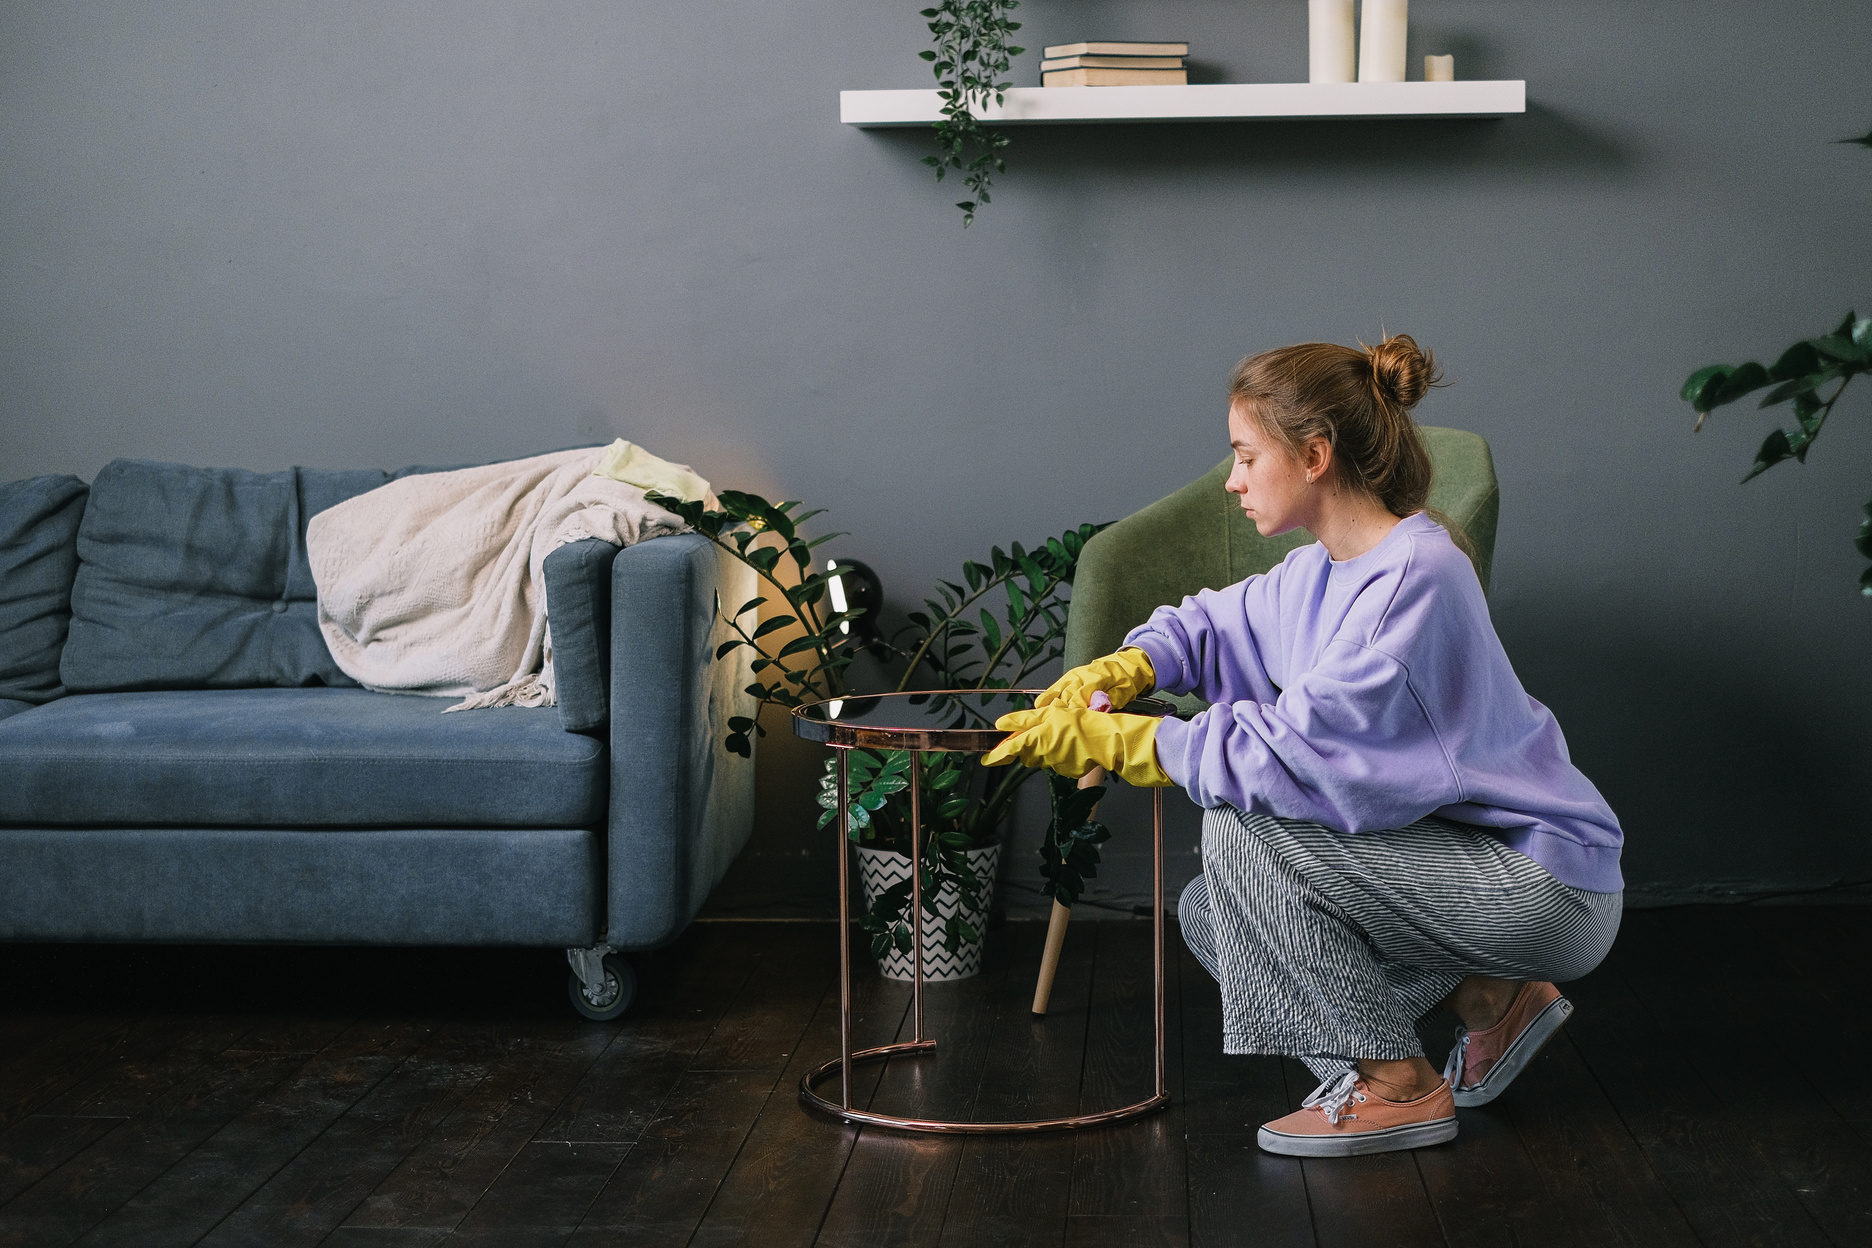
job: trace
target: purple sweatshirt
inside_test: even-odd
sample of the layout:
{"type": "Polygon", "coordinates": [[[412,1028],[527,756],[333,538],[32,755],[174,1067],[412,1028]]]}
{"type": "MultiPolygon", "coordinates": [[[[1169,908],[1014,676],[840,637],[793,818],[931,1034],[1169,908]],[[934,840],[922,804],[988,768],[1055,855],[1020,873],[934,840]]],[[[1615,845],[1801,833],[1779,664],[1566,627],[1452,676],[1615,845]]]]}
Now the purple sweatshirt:
{"type": "Polygon", "coordinates": [[[1217,592],[1208,590],[1157,611],[1125,640],[1148,653],[1161,691],[1195,694],[1215,704],[1191,722],[1164,720],[1155,736],[1159,764],[1199,804],[1308,820],[1349,833],[1398,828],[1430,814],[1488,828],[1568,885],[1593,892],[1620,892],[1620,825],[1594,786],[1572,763],[1554,715],[1524,691],[1492,626],[1481,587],[1467,558],[1439,525],[1421,513],[1402,520],[1374,549],[1357,558],[1335,563],[1317,542],[1294,550],[1273,570],[1217,592]]]}

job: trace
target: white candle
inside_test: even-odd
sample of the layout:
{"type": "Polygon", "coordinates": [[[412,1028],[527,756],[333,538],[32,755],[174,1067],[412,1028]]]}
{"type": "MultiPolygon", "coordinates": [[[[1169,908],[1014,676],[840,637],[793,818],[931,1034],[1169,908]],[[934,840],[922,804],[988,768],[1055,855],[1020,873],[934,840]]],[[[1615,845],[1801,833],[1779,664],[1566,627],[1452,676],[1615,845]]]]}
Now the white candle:
{"type": "Polygon", "coordinates": [[[1426,55],[1424,78],[1426,82],[1454,82],[1454,72],[1453,53],[1444,55],[1426,55]]]}
{"type": "Polygon", "coordinates": [[[1363,82],[1400,82],[1405,80],[1408,0],[1363,0],[1359,48],[1358,81],[1363,82]]]}
{"type": "Polygon", "coordinates": [[[1354,0],[1309,0],[1309,24],[1310,82],[1347,83],[1355,80],[1354,0]]]}

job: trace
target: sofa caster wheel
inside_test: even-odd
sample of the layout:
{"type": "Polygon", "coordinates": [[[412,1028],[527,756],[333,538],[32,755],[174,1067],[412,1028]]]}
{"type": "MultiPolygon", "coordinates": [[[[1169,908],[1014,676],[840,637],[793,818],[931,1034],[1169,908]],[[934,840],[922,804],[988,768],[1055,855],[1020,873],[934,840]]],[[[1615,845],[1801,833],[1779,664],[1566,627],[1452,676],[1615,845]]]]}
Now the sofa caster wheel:
{"type": "Polygon", "coordinates": [[[573,969],[568,979],[568,994],[574,1008],[585,1018],[595,1021],[611,1021],[625,1013],[633,1002],[636,989],[636,977],[627,959],[605,944],[591,949],[567,949],[567,957],[573,969]]]}

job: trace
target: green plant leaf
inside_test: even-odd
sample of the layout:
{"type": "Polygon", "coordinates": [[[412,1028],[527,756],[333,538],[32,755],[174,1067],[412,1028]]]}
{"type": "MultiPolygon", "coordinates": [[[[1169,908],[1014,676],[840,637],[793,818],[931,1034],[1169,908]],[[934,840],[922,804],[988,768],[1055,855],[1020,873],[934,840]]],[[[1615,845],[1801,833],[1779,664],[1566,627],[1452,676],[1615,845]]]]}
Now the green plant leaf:
{"type": "Polygon", "coordinates": [[[983,608],[980,612],[980,618],[982,625],[982,630],[987,646],[992,651],[1001,648],[1001,634],[999,626],[987,610],[983,608]]]}
{"type": "Polygon", "coordinates": [[[1838,375],[1838,368],[1824,369],[1818,373],[1793,378],[1772,389],[1761,401],[1758,406],[1763,409],[1774,406],[1800,394],[1811,394],[1819,385],[1838,375]]]}
{"type": "Polygon", "coordinates": [[[1788,348],[1769,370],[1770,377],[1777,381],[1787,381],[1819,371],[1825,366],[1811,342],[1801,341],[1788,348]]]}
{"type": "Polygon", "coordinates": [[[1862,363],[1872,357],[1867,348],[1854,341],[1849,332],[1840,332],[1812,340],[1812,345],[1824,357],[1846,364],[1862,363]]]}
{"type": "Polygon", "coordinates": [[[1757,363],[1750,362],[1739,366],[1721,365],[1709,366],[1691,375],[1682,389],[1682,396],[1698,413],[1706,413],[1771,383],[1767,370],[1757,363]]]}
{"type": "Polygon", "coordinates": [[[1729,365],[1713,365],[1704,367],[1691,374],[1681,389],[1681,398],[1692,405],[1695,410],[1702,412],[1710,410],[1714,396],[1731,370],[1729,365]]]}
{"type": "Polygon", "coordinates": [[[1776,429],[1769,434],[1759,448],[1753,465],[1748,473],[1742,480],[1746,482],[1776,464],[1794,456],[1795,450],[1790,444],[1788,437],[1782,430],[1776,429]]]}
{"type": "Polygon", "coordinates": [[[1750,361],[1731,370],[1714,399],[1715,405],[1719,406],[1731,403],[1771,383],[1767,370],[1757,363],[1750,361]]]}
{"type": "Polygon", "coordinates": [[[759,625],[751,635],[754,640],[766,636],[778,630],[798,623],[797,618],[790,615],[782,615],[770,618],[759,625]]]}

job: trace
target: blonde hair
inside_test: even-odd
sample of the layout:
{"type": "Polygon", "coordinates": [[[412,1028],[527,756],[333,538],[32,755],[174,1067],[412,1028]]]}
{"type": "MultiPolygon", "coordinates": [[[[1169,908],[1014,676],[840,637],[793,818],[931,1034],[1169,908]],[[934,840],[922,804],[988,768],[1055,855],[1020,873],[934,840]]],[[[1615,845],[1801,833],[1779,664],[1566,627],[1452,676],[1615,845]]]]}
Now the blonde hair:
{"type": "Polygon", "coordinates": [[[1328,343],[1304,343],[1263,352],[1240,361],[1230,375],[1228,393],[1231,404],[1241,404],[1266,433],[1298,456],[1311,438],[1322,437],[1333,448],[1336,470],[1346,485],[1376,497],[1394,515],[1405,516],[1424,509],[1434,473],[1409,412],[1430,388],[1442,382],[1433,358],[1406,335],[1392,335],[1373,347],[1357,349],[1328,343]]]}

